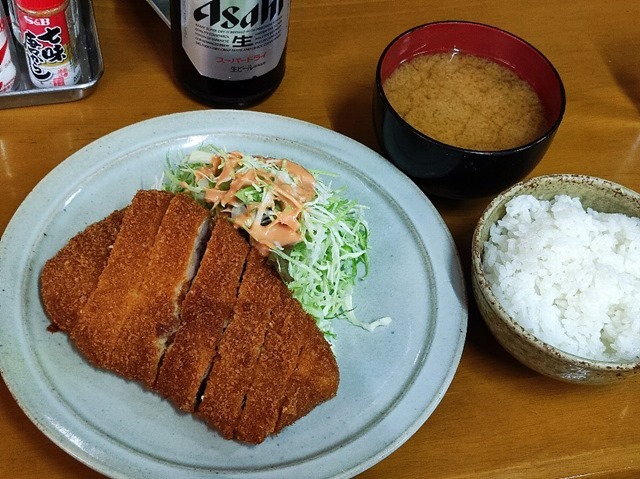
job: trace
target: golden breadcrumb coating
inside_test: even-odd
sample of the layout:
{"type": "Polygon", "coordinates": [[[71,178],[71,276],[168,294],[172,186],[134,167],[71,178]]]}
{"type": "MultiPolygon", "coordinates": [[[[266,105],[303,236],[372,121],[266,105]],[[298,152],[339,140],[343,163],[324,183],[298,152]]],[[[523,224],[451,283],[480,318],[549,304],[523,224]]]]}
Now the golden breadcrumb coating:
{"type": "Polygon", "coordinates": [[[71,331],[71,337],[77,348],[90,362],[99,367],[109,368],[111,353],[120,335],[123,325],[127,322],[129,309],[136,299],[137,290],[143,278],[151,249],[164,214],[173,196],[167,192],[142,190],[137,193],[125,213],[107,264],[99,278],[97,286],[80,312],[76,323],[71,331]]]}
{"type": "Polygon", "coordinates": [[[182,305],[182,319],[183,325],[176,334],[164,357],[155,388],[160,394],[169,399],[179,408],[188,412],[193,412],[200,387],[207,375],[215,355],[218,343],[227,324],[231,319],[238,292],[241,277],[249,249],[249,244],[238,230],[225,219],[218,219],[214,226],[197,274],[189,291],[182,305]]]}
{"type": "Polygon", "coordinates": [[[167,209],[157,233],[143,277],[111,356],[109,366],[124,377],[140,381],[148,387],[152,387],[155,382],[159,364],[169,339],[181,326],[181,303],[196,271],[202,249],[201,245],[209,231],[210,214],[206,209],[195,202],[192,198],[180,194],[174,196],[167,209]]]}
{"type": "Polygon", "coordinates": [[[47,261],[43,268],[40,278],[41,295],[44,308],[54,328],[67,332],[71,330],[75,324],[80,311],[97,285],[100,276],[106,264],[124,215],[124,210],[117,210],[102,220],[89,226],[70,240],[56,255],[47,261]]]}

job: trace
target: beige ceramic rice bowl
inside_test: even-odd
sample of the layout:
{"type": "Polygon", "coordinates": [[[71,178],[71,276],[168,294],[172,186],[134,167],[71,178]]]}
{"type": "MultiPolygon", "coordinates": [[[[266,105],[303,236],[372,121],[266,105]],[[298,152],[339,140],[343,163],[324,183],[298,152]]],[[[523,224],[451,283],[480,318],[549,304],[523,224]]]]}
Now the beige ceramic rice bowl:
{"type": "MultiPolygon", "coordinates": [[[[547,376],[572,383],[605,384],[629,377],[640,371],[640,295],[620,294],[616,300],[625,302],[626,306],[615,306],[605,326],[590,323],[591,310],[607,300],[613,300],[620,288],[602,280],[589,290],[577,281],[572,293],[562,292],[566,283],[571,283],[577,275],[565,265],[561,267],[568,279],[549,283],[562,286],[546,288],[526,282],[507,286],[500,283],[512,283],[509,275],[513,262],[495,265],[496,252],[493,241],[496,236],[501,241],[499,221],[523,232],[520,242],[525,243],[543,227],[513,223],[515,203],[529,202],[531,210],[518,213],[524,224],[545,212],[540,205],[548,205],[548,212],[555,211],[554,203],[561,212],[551,214],[560,215],[572,201],[583,207],[587,216],[589,208],[601,213],[619,213],[631,218],[613,217],[615,227],[587,217],[595,243],[616,241],[619,220],[632,227],[622,246],[616,246],[615,251],[623,251],[623,256],[612,254],[613,260],[628,269],[612,279],[637,291],[640,286],[640,268],[634,268],[640,259],[640,237],[637,233],[640,222],[640,194],[622,186],[599,178],[577,175],[550,175],[533,178],[517,184],[497,196],[485,210],[476,227],[472,241],[472,289],[481,314],[492,333],[501,345],[523,364],[547,376]],[[551,319],[545,312],[558,310],[557,304],[565,305],[574,301],[581,293],[587,303],[581,307],[570,304],[558,315],[565,321],[562,332],[549,334],[551,319]],[[583,337],[588,337],[590,327],[594,330],[591,338],[610,337],[599,353],[580,354],[584,347],[594,349],[583,337]],[[526,303],[537,295],[546,308],[536,308],[537,314],[528,314],[534,308],[526,303]],[[517,297],[524,301],[524,307],[516,308],[517,297]],[[523,317],[513,317],[506,311],[516,311],[523,317]],[[571,339],[578,336],[573,353],[571,339]],[[551,301],[547,296],[556,294],[556,288],[558,296],[551,301]],[[501,284],[493,289],[492,280],[501,284]],[[565,196],[563,205],[557,195],[565,196]],[[605,330],[612,330],[616,331],[608,336],[605,330]],[[526,233],[526,226],[533,229],[526,233]],[[619,338],[613,341],[620,330],[619,338]],[[491,233],[492,224],[496,229],[491,233]]],[[[541,262],[563,239],[550,238],[543,230],[540,238],[530,242],[532,250],[541,242],[537,257],[541,262]],[[551,245],[541,245],[545,238],[551,245]]],[[[548,266],[524,258],[520,261],[514,263],[526,265],[535,277],[545,276],[548,266]]],[[[517,238],[504,239],[502,248],[508,251],[522,247],[517,238]]],[[[557,231],[572,234],[577,227],[563,224],[566,216],[557,222],[557,231]]],[[[560,262],[575,249],[570,238],[569,249],[560,258],[560,262]]],[[[588,272],[590,267],[580,264],[578,271],[588,272]]]]}

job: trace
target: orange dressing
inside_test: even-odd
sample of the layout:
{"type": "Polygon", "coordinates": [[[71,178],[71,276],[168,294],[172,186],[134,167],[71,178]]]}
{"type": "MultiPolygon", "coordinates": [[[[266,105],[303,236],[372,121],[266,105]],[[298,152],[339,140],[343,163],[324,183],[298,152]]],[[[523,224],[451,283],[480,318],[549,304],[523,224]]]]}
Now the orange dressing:
{"type": "Polygon", "coordinates": [[[238,172],[242,162],[243,155],[238,152],[230,152],[224,159],[219,155],[213,155],[209,166],[203,167],[195,173],[197,179],[205,178],[215,181],[216,186],[205,190],[205,201],[221,208],[221,212],[228,215],[230,220],[237,226],[247,231],[262,254],[268,254],[270,249],[278,249],[298,243],[302,239],[300,231],[300,216],[306,203],[315,197],[315,179],[312,174],[299,164],[286,160],[256,157],[265,163],[279,167],[288,174],[256,169],[238,172]],[[264,187],[266,191],[261,202],[253,202],[246,205],[236,196],[240,190],[252,185],[264,187]],[[263,225],[265,218],[269,220],[263,225]]]}

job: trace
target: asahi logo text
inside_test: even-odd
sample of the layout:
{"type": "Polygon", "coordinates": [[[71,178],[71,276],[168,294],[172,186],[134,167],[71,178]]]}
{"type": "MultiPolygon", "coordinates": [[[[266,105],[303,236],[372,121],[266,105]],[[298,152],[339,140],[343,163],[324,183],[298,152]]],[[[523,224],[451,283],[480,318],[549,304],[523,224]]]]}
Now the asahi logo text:
{"type": "Polygon", "coordinates": [[[212,27],[216,25],[224,29],[232,29],[238,27],[246,29],[250,28],[270,22],[282,13],[284,0],[260,0],[248,9],[246,11],[237,6],[232,5],[222,9],[221,0],[211,0],[202,5],[194,10],[193,16],[196,21],[200,22],[208,19],[208,25],[212,27]]]}

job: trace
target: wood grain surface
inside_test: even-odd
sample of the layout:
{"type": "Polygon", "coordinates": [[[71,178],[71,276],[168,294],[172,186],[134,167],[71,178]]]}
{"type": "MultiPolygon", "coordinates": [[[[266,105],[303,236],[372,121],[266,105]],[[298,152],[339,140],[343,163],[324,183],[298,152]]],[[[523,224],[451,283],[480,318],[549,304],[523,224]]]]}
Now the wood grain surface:
{"type": "MultiPolygon", "coordinates": [[[[252,109],[293,117],[333,129],[379,152],[372,125],[371,102],[376,63],[387,42],[408,28],[431,21],[459,19],[491,24],[505,29],[529,41],[550,59],[563,79],[567,95],[566,114],[550,150],[532,174],[577,173],[599,176],[640,191],[640,2],[603,0],[514,2],[506,0],[449,1],[415,0],[293,0],[286,77],[274,96],[252,109]]],[[[469,332],[459,369],[440,406],[416,434],[390,456],[360,475],[359,479],[468,478],[640,478],[640,381],[633,379],[615,386],[593,387],[570,385],[547,379],[517,363],[495,342],[482,322],[470,297],[469,332]]],[[[119,128],[160,115],[206,108],[188,98],[172,81],[169,30],[144,0],[93,0],[105,67],[104,74],[93,94],[78,102],[0,110],[0,233],[31,189],[54,167],[86,144],[119,128]]],[[[102,477],[55,446],[29,420],[0,381],[0,478],[92,479],[102,477]]],[[[476,221],[491,198],[462,202],[432,199],[457,243],[465,275],[469,273],[470,239],[476,221]]]]}

